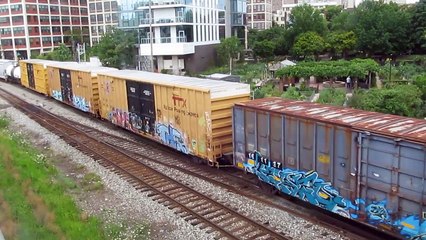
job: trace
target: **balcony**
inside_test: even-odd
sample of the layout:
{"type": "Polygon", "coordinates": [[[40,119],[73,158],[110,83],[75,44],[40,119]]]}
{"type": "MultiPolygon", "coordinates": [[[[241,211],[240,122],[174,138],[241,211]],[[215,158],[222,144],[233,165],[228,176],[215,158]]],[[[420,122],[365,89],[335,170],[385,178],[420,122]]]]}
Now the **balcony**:
{"type": "Polygon", "coordinates": [[[11,14],[22,14],[23,13],[22,8],[18,9],[11,9],[11,14]]]}
{"type": "MultiPolygon", "coordinates": [[[[184,17],[175,17],[173,18],[165,18],[151,19],[151,23],[154,25],[177,25],[183,23],[192,23],[192,20],[185,19],[184,17]]],[[[150,18],[140,19],[140,25],[149,25],[150,21],[150,18]]]]}
{"type": "MultiPolygon", "coordinates": [[[[151,1],[151,8],[155,9],[158,8],[167,8],[181,6],[185,5],[185,0],[157,0],[155,1],[151,1]]],[[[139,9],[148,9],[150,4],[149,1],[142,1],[144,2],[139,2],[138,6],[135,6],[139,9]]]]}
{"type": "Polygon", "coordinates": [[[33,36],[39,36],[39,32],[37,31],[32,31],[28,33],[30,34],[28,35],[33,36]]]}
{"type": "MultiPolygon", "coordinates": [[[[170,37],[161,37],[159,43],[172,43],[172,38],[170,37]]],[[[182,37],[176,37],[176,43],[186,43],[187,41],[187,40],[186,36],[182,37]]],[[[141,44],[149,44],[150,42],[150,38],[141,38],[141,44]]],[[[154,39],[153,37],[153,43],[159,42],[158,41],[158,40],[156,41],[155,37],[154,39]]]]}
{"type": "MultiPolygon", "coordinates": [[[[184,55],[191,54],[195,53],[195,47],[194,43],[181,42],[179,43],[153,43],[153,55],[157,56],[166,55],[184,55]]],[[[150,49],[149,44],[141,44],[140,47],[140,55],[145,56],[149,56],[150,54],[150,49]]]]}
{"type": "Polygon", "coordinates": [[[26,11],[27,9],[27,14],[37,14],[37,9],[35,8],[27,8],[26,11]]]}
{"type": "Polygon", "coordinates": [[[0,26],[10,26],[10,22],[8,21],[6,22],[2,22],[1,21],[0,26]]]}
{"type": "Polygon", "coordinates": [[[2,45],[3,50],[9,49],[13,49],[13,45],[9,44],[11,45],[2,45]]]}
{"type": "Polygon", "coordinates": [[[23,25],[24,23],[24,21],[22,20],[15,20],[17,21],[12,20],[13,25],[12,23],[13,26],[23,25]]]}
{"type": "Polygon", "coordinates": [[[10,32],[3,32],[5,33],[0,33],[0,35],[2,38],[11,37],[12,37],[12,33],[10,32]]]}
{"type": "Polygon", "coordinates": [[[31,43],[30,46],[32,48],[36,48],[41,47],[41,44],[38,42],[34,42],[36,43],[31,43]]]}

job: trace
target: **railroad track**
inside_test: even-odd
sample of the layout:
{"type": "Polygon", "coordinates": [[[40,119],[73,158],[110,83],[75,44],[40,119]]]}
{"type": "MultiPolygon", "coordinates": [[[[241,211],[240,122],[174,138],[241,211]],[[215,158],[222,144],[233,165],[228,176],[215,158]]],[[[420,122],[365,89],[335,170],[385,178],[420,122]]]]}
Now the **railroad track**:
{"type": "Polygon", "coordinates": [[[46,128],[50,131],[58,135],[69,144],[92,158],[107,168],[119,174],[134,186],[141,192],[148,192],[149,197],[172,210],[178,215],[193,225],[197,226],[201,229],[205,229],[209,233],[214,233],[217,239],[288,239],[287,237],[262,224],[257,222],[218,202],[165,175],[150,167],[141,163],[127,153],[113,145],[103,141],[71,125],[66,121],[34,105],[30,104],[11,94],[3,90],[0,90],[0,95],[15,107],[46,128]]]}
{"type": "Polygon", "coordinates": [[[313,207],[301,201],[296,203],[290,202],[290,197],[286,197],[286,201],[282,201],[283,199],[264,194],[258,187],[254,177],[250,179],[246,176],[241,176],[242,171],[238,171],[237,174],[221,171],[206,165],[194,164],[188,161],[188,157],[173,150],[141,137],[131,136],[129,139],[108,133],[69,120],[65,120],[73,124],[82,131],[86,132],[100,140],[124,150],[135,159],[145,164],[153,165],[157,164],[180,171],[184,173],[206,181],[236,194],[244,196],[255,201],[260,202],[302,218],[338,232],[352,239],[366,239],[371,240],[378,239],[402,239],[397,236],[348,219],[330,214],[324,210],[322,214],[318,212],[319,208],[313,207]]]}

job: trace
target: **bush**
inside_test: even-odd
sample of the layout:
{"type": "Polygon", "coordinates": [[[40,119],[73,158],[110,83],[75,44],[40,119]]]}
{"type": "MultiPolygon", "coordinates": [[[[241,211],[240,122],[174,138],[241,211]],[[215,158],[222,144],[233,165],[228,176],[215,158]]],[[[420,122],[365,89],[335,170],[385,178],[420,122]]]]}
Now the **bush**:
{"type": "Polygon", "coordinates": [[[377,89],[371,89],[367,91],[358,91],[349,102],[349,106],[360,109],[369,111],[373,111],[409,117],[417,117],[421,118],[425,116],[425,105],[421,98],[422,97],[422,93],[418,87],[414,85],[397,85],[391,88],[377,89]]]}
{"type": "Polygon", "coordinates": [[[320,97],[319,95],[318,103],[322,103],[334,105],[338,106],[342,106],[345,103],[346,99],[346,91],[342,89],[328,88],[329,89],[324,89],[324,90],[320,92],[320,97]]]}

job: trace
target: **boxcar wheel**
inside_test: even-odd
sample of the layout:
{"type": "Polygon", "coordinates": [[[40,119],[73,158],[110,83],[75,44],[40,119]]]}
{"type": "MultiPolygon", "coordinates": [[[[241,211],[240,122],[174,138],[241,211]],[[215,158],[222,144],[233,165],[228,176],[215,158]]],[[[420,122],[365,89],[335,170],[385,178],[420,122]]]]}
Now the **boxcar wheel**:
{"type": "Polygon", "coordinates": [[[273,186],[258,179],[258,186],[263,190],[261,191],[268,195],[276,195],[278,192],[278,190],[273,186]]]}

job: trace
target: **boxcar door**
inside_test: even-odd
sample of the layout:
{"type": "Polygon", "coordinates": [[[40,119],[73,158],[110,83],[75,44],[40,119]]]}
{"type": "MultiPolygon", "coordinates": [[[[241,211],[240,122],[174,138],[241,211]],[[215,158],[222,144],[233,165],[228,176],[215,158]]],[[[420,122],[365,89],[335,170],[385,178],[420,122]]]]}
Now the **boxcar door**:
{"type": "Polygon", "coordinates": [[[398,217],[398,219],[391,219],[409,223],[409,219],[404,217],[412,215],[416,216],[422,219],[423,212],[426,212],[425,201],[426,186],[425,182],[426,174],[426,149],[420,144],[418,144],[376,135],[367,135],[361,132],[361,148],[360,155],[361,167],[360,198],[365,200],[366,211],[373,208],[384,210],[374,214],[374,217],[382,219],[390,220],[391,216],[398,217]]]}
{"type": "Polygon", "coordinates": [[[140,86],[138,82],[132,81],[126,81],[127,101],[128,105],[129,119],[129,126],[124,126],[127,128],[133,131],[137,132],[142,131],[143,125],[141,114],[140,94],[140,86]]]}
{"type": "Polygon", "coordinates": [[[35,89],[35,84],[34,73],[34,69],[33,64],[28,63],[27,66],[27,71],[29,86],[30,88],[35,89]]]}
{"type": "Polygon", "coordinates": [[[140,83],[140,90],[139,94],[141,109],[141,116],[143,119],[143,127],[142,129],[145,133],[154,134],[156,117],[155,106],[154,86],[152,84],[144,83],[140,83]]]}
{"type": "Polygon", "coordinates": [[[70,70],[62,69],[60,69],[60,78],[61,88],[62,98],[65,103],[72,104],[73,102],[73,96],[72,87],[70,70]]]}

